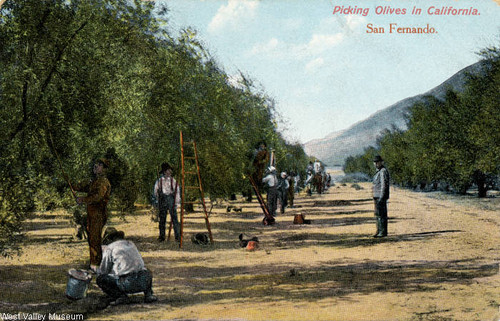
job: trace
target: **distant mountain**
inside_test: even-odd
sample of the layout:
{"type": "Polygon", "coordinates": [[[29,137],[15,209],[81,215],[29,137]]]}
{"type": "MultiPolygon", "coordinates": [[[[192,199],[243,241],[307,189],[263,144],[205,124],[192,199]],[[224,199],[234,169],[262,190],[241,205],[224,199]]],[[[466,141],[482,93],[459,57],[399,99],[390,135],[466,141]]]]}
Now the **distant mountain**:
{"type": "Polygon", "coordinates": [[[348,156],[361,154],[365,148],[376,144],[377,137],[386,129],[391,129],[395,128],[407,130],[406,116],[409,112],[409,108],[416,103],[424,101],[426,96],[433,96],[439,99],[443,99],[447,90],[462,91],[468,74],[480,74],[485,68],[485,63],[480,61],[463,69],[438,86],[423,94],[404,99],[386,108],[375,113],[364,120],[356,123],[347,129],[331,133],[325,137],[321,139],[312,140],[304,144],[305,151],[308,155],[316,157],[328,165],[343,165],[345,160],[348,156]]]}

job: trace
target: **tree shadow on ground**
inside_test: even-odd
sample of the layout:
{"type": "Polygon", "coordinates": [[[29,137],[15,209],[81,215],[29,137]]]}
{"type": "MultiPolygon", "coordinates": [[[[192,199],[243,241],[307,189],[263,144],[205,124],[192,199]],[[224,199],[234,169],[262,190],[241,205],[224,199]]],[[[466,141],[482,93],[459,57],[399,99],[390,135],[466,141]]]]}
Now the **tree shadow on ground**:
{"type": "Polygon", "coordinates": [[[318,198],[314,197],[310,198],[303,198],[296,200],[296,204],[304,206],[311,206],[322,207],[329,206],[327,207],[338,206],[344,206],[361,205],[373,202],[373,198],[353,199],[347,199],[325,200],[320,197],[318,198]]]}
{"type": "Polygon", "coordinates": [[[61,213],[57,212],[30,212],[29,214],[28,212],[26,219],[29,220],[35,220],[35,219],[40,220],[55,221],[53,220],[61,221],[65,221],[72,218],[73,217],[69,214],[65,212],[61,213]]]}
{"type": "Polygon", "coordinates": [[[23,224],[23,228],[25,232],[39,231],[51,229],[66,229],[71,227],[67,222],[55,223],[43,222],[45,223],[38,223],[26,222],[23,224]]]}
{"type": "MultiPolygon", "coordinates": [[[[238,235],[241,233],[247,237],[258,236],[261,242],[261,246],[270,245],[281,249],[292,248],[301,248],[313,246],[323,246],[343,248],[366,247],[386,243],[408,242],[431,239],[449,233],[458,233],[462,230],[445,230],[416,233],[390,235],[383,238],[374,238],[370,235],[364,234],[341,233],[337,234],[327,233],[311,233],[306,229],[315,228],[314,224],[319,225],[343,226],[352,225],[373,224],[374,218],[349,218],[344,218],[315,220],[309,225],[295,225],[291,223],[279,229],[273,229],[274,234],[272,240],[267,240],[261,237],[269,227],[255,228],[248,226],[241,228],[239,232],[235,230],[234,224],[241,227],[241,222],[227,223],[227,227],[218,226],[217,236],[214,240],[214,244],[204,245],[193,244],[191,240],[194,228],[191,226],[190,233],[184,233],[183,246],[180,250],[178,243],[172,241],[168,242],[158,242],[155,237],[128,237],[137,244],[141,252],[145,253],[163,250],[171,250],[189,252],[202,252],[232,249],[239,248],[239,242],[238,235]],[[317,221],[323,221],[319,224],[317,221]]],[[[196,230],[206,234],[206,225],[199,223],[196,230]]],[[[397,221],[392,218],[391,222],[397,221]]],[[[173,241],[173,234],[171,238],[173,241]]]]}
{"type": "Polygon", "coordinates": [[[352,215],[368,213],[372,213],[375,211],[371,210],[364,210],[346,211],[342,210],[342,211],[329,210],[325,208],[324,209],[318,208],[304,208],[299,211],[293,212],[291,213],[287,211],[284,215],[279,215],[278,218],[280,218],[288,216],[292,214],[296,214],[300,213],[309,216],[313,217],[316,216],[321,216],[328,215],[326,216],[341,215],[352,215]]]}
{"type": "MultiPolygon", "coordinates": [[[[203,265],[203,261],[198,266],[153,269],[154,289],[160,299],[156,304],[148,305],[142,303],[143,297],[141,293],[132,297],[132,305],[107,308],[106,313],[112,312],[115,317],[127,312],[133,307],[134,311],[146,311],[161,306],[184,307],[202,303],[222,301],[242,302],[287,301],[313,301],[331,298],[346,300],[353,294],[368,294],[380,292],[430,292],[438,290],[447,284],[470,284],[474,278],[493,276],[498,273],[498,264],[479,264],[471,260],[455,261],[385,262],[366,262],[353,264],[327,263],[320,267],[297,266],[292,269],[287,264],[279,265],[275,264],[211,268],[203,265]],[[303,285],[315,283],[313,287],[303,285]]],[[[26,265],[21,268],[12,266],[2,268],[1,295],[0,306],[5,313],[36,312],[40,314],[55,313],[70,313],[87,315],[98,313],[98,302],[104,296],[93,283],[85,300],[71,301],[63,297],[67,278],[66,271],[74,266],[67,265],[26,265]]],[[[151,258],[149,263],[153,267],[164,267],[164,258],[151,258]]]]}
{"type": "Polygon", "coordinates": [[[61,217],[57,217],[53,215],[36,214],[29,219],[23,222],[23,230],[27,232],[32,231],[39,231],[49,229],[62,229],[67,228],[71,225],[70,222],[70,217],[61,219],[61,217]]]}
{"type": "MultiPolygon", "coordinates": [[[[180,251],[188,253],[200,252],[198,253],[206,252],[239,248],[238,243],[239,241],[236,234],[230,239],[218,237],[215,239],[213,244],[201,245],[192,243],[191,237],[196,233],[191,233],[184,235],[182,248],[180,248],[179,243],[175,241],[173,235],[172,235],[170,240],[166,240],[162,242],[158,242],[157,237],[137,237],[133,236],[127,238],[136,244],[140,252],[144,254],[153,253],[159,251],[180,251]]],[[[206,231],[204,233],[208,234],[206,231]]]]}
{"type": "Polygon", "coordinates": [[[382,238],[374,238],[365,234],[335,234],[313,233],[301,233],[289,236],[284,236],[277,239],[275,245],[278,247],[285,248],[295,247],[317,245],[342,248],[364,247],[377,245],[383,243],[391,243],[424,240],[439,236],[446,233],[457,233],[463,231],[457,230],[443,230],[441,231],[436,231],[420,233],[412,233],[408,234],[392,235],[382,238]]]}
{"type": "MultiPolygon", "coordinates": [[[[77,241],[73,240],[70,236],[64,235],[58,234],[60,235],[31,235],[26,239],[23,240],[23,246],[30,245],[42,245],[50,243],[61,244],[61,243],[66,244],[82,242],[83,241],[77,241]]],[[[83,242],[87,242],[86,240],[83,242]]]]}
{"type": "MultiPolygon", "coordinates": [[[[275,249],[291,248],[302,249],[312,245],[342,248],[366,247],[392,242],[412,242],[439,237],[447,233],[459,233],[461,230],[443,230],[393,235],[378,240],[364,234],[307,233],[306,226],[296,226],[279,216],[277,225],[266,227],[259,221],[263,216],[257,203],[254,210],[243,213],[218,213],[218,217],[231,218],[213,225],[216,245],[204,247],[192,244],[189,237],[196,232],[207,232],[202,213],[189,214],[186,221],[185,247],[181,250],[192,254],[170,258],[161,252],[166,250],[179,251],[178,244],[174,242],[158,243],[156,237],[126,236],[137,244],[140,252],[145,253],[146,266],[153,271],[154,289],[160,300],[151,306],[143,304],[141,295],[133,296],[133,305],[108,308],[105,313],[112,313],[114,318],[131,311],[147,311],[172,307],[186,307],[213,302],[228,301],[235,303],[250,301],[254,303],[283,300],[300,302],[334,298],[340,300],[350,300],[351,295],[384,292],[429,292],[438,290],[447,284],[469,284],[473,278],[491,276],[498,273],[498,264],[480,264],[473,261],[381,262],[369,262],[346,264],[336,262],[313,268],[303,265],[250,263],[252,265],[211,267],[204,264],[202,252],[238,248],[237,236],[241,231],[248,235],[260,235],[272,232],[272,238],[265,235],[262,242],[273,250],[265,253],[272,256],[275,249]],[[177,266],[173,268],[165,267],[166,260],[177,266]],[[251,217],[259,220],[250,221],[251,217]]],[[[0,307],[2,311],[16,313],[20,311],[43,313],[59,312],[91,314],[98,313],[96,303],[102,295],[94,280],[87,299],[69,302],[64,296],[68,268],[84,268],[83,263],[61,265],[42,265],[2,266],[0,272],[0,307]]],[[[325,211],[321,209],[314,214],[330,216],[312,221],[320,225],[330,224],[335,226],[373,224],[374,217],[337,217],[337,215],[352,215],[372,211],[325,211]]],[[[29,236],[27,244],[65,243],[66,236],[29,236]]],[[[360,204],[371,199],[358,200],[360,204]]]]}
{"type": "Polygon", "coordinates": [[[351,211],[336,211],[332,213],[333,212],[327,212],[325,213],[336,215],[352,215],[366,213],[372,213],[375,211],[371,210],[355,210],[351,211]]]}
{"type": "MultiPolygon", "coordinates": [[[[153,308],[169,306],[179,308],[214,302],[251,302],[255,304],[260,302],[279,301],[311,302],[331,298],[342,300],[350,300],[350,295],[390,292],[403,293],[436,291],[448,284],[470,284],[474,278],[491,276],[498,273],[498,264],[477,264],[473,262],[457,261],[429,261],[425,262],[390,263],[372,262],[350,264],[327,264],[317,268],[299,267],[292,269],[286,265],[268,265],[216,268],[209,268],[201,265],[187,268],[181,267],[172,269],[166,274],[157,274],[154,282],[155,288],[161,300],[153,306],[134,305],[134,311],[147,311],[153,308]],[[313,287],[303,285],[315,283],[313,287]]],[[[122,313],[127,313],[130,307],[114,307],[112,313],[118,316],[122,313]]]]}
{"type": "MultiPolygon", "coordinates": [[[[76,262],[71,264],[57,265],[26,264],[22,266],[2,266],[0,282],[0,305],[2,312],[11,313],[17,313],[21,311],[26,313],[35,312],[40,314],[53,313],[63,310],[70,306],[75,302],[66,298],[65,294],[68,277],[68,271],[73,268],[78,269],[85,269],[85,265],[81,263],[76,262]]],[[[71,310],[80,313],[86,313],[87,308],[72,308],[71,310]]]]}
{"type": "Polygon", "coordinates": [[[243,212],[228,213],[218,214],[219,219],[220,218],[224,218],[239,219],[255,219],[261,217],[263,217],[264,214],[261,212],[254,212],[256,211],[248,212],[245,211],[243,212]]]}
{"type": "Polygon", "coordinates": [[[316,207],[327,207],[344,206],[348,206],[361,205],[366,203],[373,202],[373,199],[356,199],[354,200],[319,200],[313,201],[311,205],[309,206],[316,207]]]}

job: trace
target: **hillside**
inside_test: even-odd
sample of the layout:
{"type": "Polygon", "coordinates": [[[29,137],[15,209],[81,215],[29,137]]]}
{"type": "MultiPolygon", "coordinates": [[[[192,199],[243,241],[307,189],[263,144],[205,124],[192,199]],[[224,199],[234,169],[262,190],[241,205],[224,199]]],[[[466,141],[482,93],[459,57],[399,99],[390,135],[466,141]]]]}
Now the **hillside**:
{"type": "Polygon", "coordinates": [[[406,130],[406,116],[411,106],[418,102],[424,101],[429,96],[433,96],[439,99],[443,98],[448,88],[457,91],[462,91],[468,74],[479,74],[484,68],[484,63],[480,61],[461,70],[440,85],[422,94],[404,99],[392,105],[373,114],[366,119],[356,123],[350,127],[342,131],[334,132],[321,139],[312,140],[303,145],[307,154],[318,158],[328,165],[342,165],[348,156],[355,155],[362,153],[364,148],[375,145],[377,137],[385,130],[396,128],[406,130]]]}

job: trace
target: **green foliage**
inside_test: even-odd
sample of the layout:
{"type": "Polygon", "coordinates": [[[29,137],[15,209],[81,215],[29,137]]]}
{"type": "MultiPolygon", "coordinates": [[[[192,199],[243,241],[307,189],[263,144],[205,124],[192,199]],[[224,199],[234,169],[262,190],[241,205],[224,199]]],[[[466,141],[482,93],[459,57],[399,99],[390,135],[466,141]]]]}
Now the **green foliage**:
{"type": "Polygon", "coordinates": [[[223,196],[245,189],[248,184],[244,177],[249,164],[248,153],[258,141],[264,140],[276,150],[276,156],[283,159],[283,170],[305,163],[305,155],[300,145],[290,145],[276,132],[274,102],[246,76],[240,75],[239,84],[234,84],[201,44],[195,31],[186,29],[176,38],[161,28],[169,23],[164,15],[168,10],[160,10],[158,15],[153,15],[154,3],[147,1],[106,0],[72,1],[7,0],[0,9],[0,127],[0,135],[5,138],[0,144],[0,165],[2,173],[0,188],[2,192],[0,254],[9,252],[11,236],[19,232],[24,214],[31,210],[43,210],[59,206],[71,207],[75,203],[67,188],[66,175],[74,182],[88,179],[90,164],[98,157],[108,156],[112,164],[108,172],[112,187],[111,205],[121,210],[131,209],[137,199],[144,201],[149,198],[159,165],[166,161],[175,166],[177,178],[180,172],[180,155],[179,132],[183,131],[185,139],[197,141],[204,190],[211,196],[223,196]]]}
{"type": "Polygon", "coordinates": [[[299,143],[292,144],[284,144],[284,155],[278,165],[281,169],[285,170],[289,173],[291,172],[300,173],[304,171],[307,166],[308,162],[308,157],[302,147],[299,143]]]}
{"type": "Polygon", "coordinates": [[[9,256],[18,251],[17,241],[21,231],[21,223],[24,213],[30,210],[34,207],[33,198],[34,189],[33,188],[33,181],[29,179],[29,175],[13,172],[8,172],[4,166],[1,166],[0,185],[0,252],[2,256],[9,256]]]}
{"type": "Polygon", "coordinates": [[[135,171],[131,170],[125,160],[124,160],[117,154],[115,149],[111,147],[106,152],[104,156],[109,162],[109,167],[106,171],[106,175],[112,187],[111,192],[112,196],[110,205],[114,208],[118,209],[122,213],[129,210],[133,210],[135,201],[137,200],[139,191],[136,183],[137,179],[135,171]]]}
{"type": "Polygon", "coordinates": [[[346,159],[344,166],[344,172],[348,174],[361,173],[369,176],[373,176],[375,172],[375,168],[373,164],[373,158],[380,153],[373,146],[366,148],[363,154],[355,156],[351,156],[346,159]]]}
{"type": "Polygon", "coordinates": [[[414,154],[415,150],[411,147],[415,147],[409,143],[406,133],[400,130],[395,130],[391,131],[388,131],[383,135],[379,141],[380,148],[383,152],[383,158],[385,162],[390,170],[392,180],[403,186],[414,186],[418,180],[410,169],[413,168],[418,168],[418,155],[414,154]]]}

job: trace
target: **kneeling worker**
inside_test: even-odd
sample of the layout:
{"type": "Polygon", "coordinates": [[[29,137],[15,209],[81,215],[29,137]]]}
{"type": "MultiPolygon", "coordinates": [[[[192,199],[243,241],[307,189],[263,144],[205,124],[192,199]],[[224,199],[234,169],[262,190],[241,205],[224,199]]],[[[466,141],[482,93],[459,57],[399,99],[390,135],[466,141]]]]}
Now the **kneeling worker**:
{"type": "Polygon", "coordinates": [[[105,246],[101,263],[97,273],[97,284],[108,296],[104,303],[114,305],[130,303],[127,294],[144,292],[144,302],[149,303],[157,301],[157,297],[153,295],[152,286],[152,275],[150,271],[145,268],[143,259],[134,243],[124,239],[124,231],[118,231],[111,227],[106,229],[103,241],[105,246]]]}

